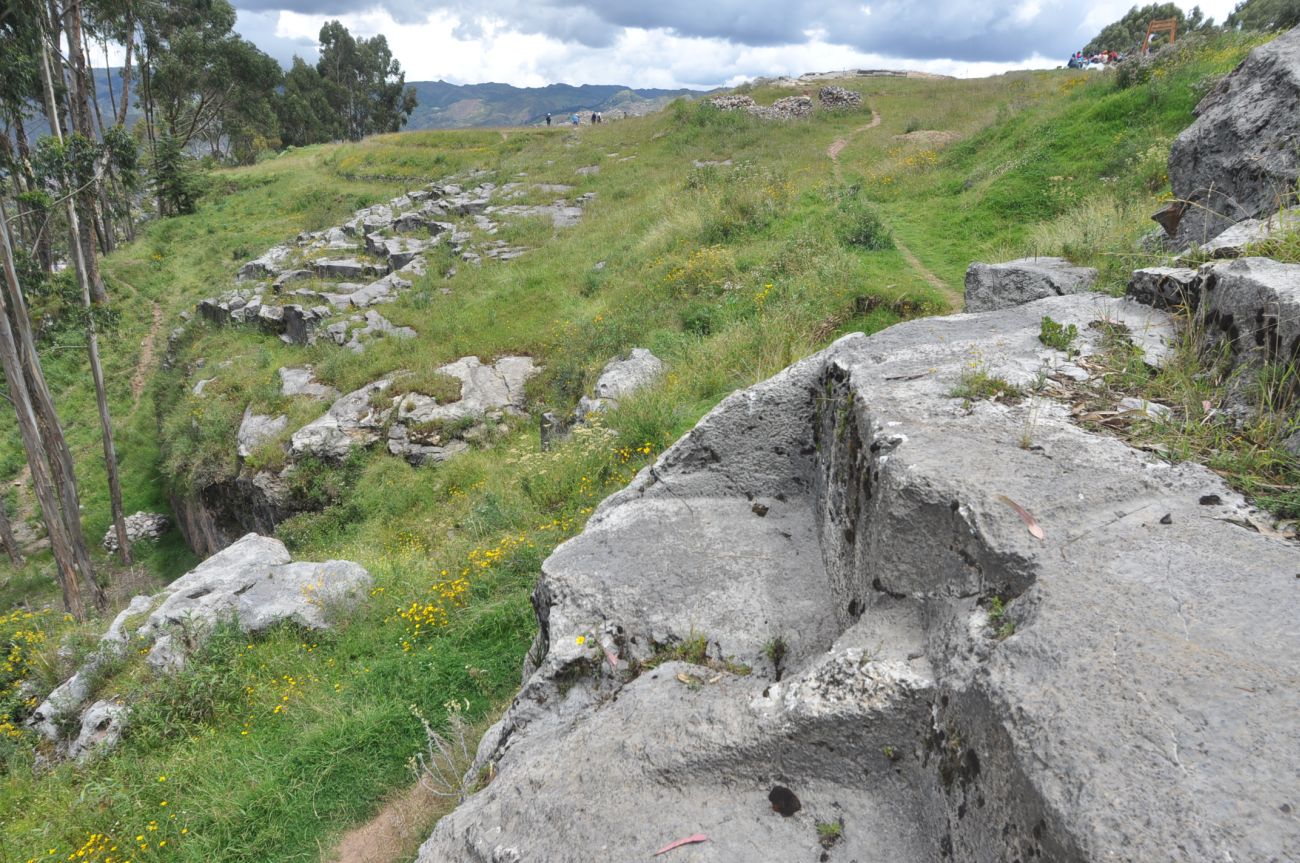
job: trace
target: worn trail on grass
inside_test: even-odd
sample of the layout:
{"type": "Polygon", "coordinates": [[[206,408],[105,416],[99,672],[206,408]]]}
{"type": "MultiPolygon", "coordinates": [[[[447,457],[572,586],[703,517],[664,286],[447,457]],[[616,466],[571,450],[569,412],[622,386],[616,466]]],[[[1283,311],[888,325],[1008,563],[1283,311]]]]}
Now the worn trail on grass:
{"type": "Polygon", "coordinates": [[[454,806],[454,800],[438,797],[417,782],[404,792],[388,801],[371,820],[345,833],[333,853],[323,858],[331,863],[392,863],[397,860],[408,859],[427,836],[438,816],[454,806]]]}
{"type": "MultiPolygon", "coordinates": [[[[926,267],[904,243],[894,237],[895,246],[908,264],[912,268],[929,284],[943,295],[953,309],[960,309],[963,304],[962,298],[940,278],[926,267]]],[[[854,130],[846,137],[838,138],[828,146],[826,152],[833,165],[833,176],[837,184],[842,183],[842,171],[839,156],[853,138],[862,133],[879,126],[881,122],[881,115],[873,109],[871,122],[854,130]]]]}
{"type": "Polygon", "coordinates": [[[150,328],[141,345],[141,353],[131,380],[131,391],[134,405],[138,405],[144,388],[149,370],[152,366],[155,354],[156,341],[164,320],[163,309],[155,301],[152,305],[152,320],[150,328]]]}

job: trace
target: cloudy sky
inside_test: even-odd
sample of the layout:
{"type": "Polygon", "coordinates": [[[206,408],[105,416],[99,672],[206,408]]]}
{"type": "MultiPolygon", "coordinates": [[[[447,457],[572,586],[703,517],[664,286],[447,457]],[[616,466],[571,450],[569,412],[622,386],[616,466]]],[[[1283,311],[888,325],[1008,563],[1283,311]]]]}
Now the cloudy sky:
{"type": "MultiPolygon", "coordinates": [[[[961,76],[993,75],[1014,68],[1056,66],[1132,5],[1134,0],[872,0],[863,3],[835,0],[555,0],[234,0],[239,13],[236,29],[286,65],[294,53],[312,61],[321,23],[337,17],[356,35],[384,34],[411,81],[443,79],[454,83],[505,82],[520,86],[593,83],[669,88],[731,86],[751,77],[848,68],[908,68],[961,76]]],[[[1222,21],[1235,0],[1206,0],[1200,4],[1206,14],[1222,21]]]]}

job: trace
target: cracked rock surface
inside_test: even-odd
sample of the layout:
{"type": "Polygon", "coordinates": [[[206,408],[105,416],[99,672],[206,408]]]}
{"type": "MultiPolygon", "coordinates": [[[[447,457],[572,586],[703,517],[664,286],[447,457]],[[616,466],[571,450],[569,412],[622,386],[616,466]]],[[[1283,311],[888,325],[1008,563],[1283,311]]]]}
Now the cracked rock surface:
{"type": "Polygon", "coordinates": [[[1166,314],[1126,300],[1080,293],[994,312],[915,320],[867,337],[853,334],[763,383],[730,396],[624,490],[603,501],[582,532],[547,559],[533,598],[541,629],[520,692],[502,720],[485,735],[469,775],[494,777],[439,824],[418,855],[419,862],[641,860],[673,840],[703,832],[709,840],[671,852],[677,860],[1033,861],[1284,861],[1300,857],[1295,777],[1300,764],[1298,548],[1239,526],[1247,504],[1210,471],[1191,464],[1170,465],[1071,423],[1066,408],[1051,401],[965,404],[950,394],[974,355],[1010,383],[1029,383],[1038,368],[1062,358],[1037,341],[1043,315],[1078,327],[1083,356],[1098,350],[1092,320],[1121,322],[1153,365],[1165,356],[1173,328],[1166,314]],[[818,824],[842,823],[841,837],[828,852],[819,842],[818,824]],[[703,640],[702,653],[668,649],[703,640]],[[1032,417],[1032,446],[1019,444],[1032,417]]]}

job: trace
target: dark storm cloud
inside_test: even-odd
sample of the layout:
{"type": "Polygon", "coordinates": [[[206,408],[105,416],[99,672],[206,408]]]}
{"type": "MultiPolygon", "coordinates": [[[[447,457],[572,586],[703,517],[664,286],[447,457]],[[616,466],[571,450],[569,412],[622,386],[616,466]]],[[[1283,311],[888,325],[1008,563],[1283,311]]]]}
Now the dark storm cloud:
{"type": "Polygon", "coordinates": [[[239,9],[234,30],[287,68],[295,54],[310,62],[314,62],[317,54],[317,43],[315,39],[299,38],[285,38],[276,35],[278,11],[268,11],[262,12],[239,9]]]}
{"type": "Polygon", "coordinates": [[[236,0],[243,11],[265,13],[283,9],[317,16],[362,13],[382,6],[398,23],[421,22],[443,10],[461,21],[456,35],[475,36],[488,26],[544,35],[569,43],[596,48],[611,46],[623,28],[663,29],[680,36],[720,38],[742,46],[780,46],[806,43],[814,33],[825,41],[865,52],[918,60],[947,58],[964,61],[1019,61],[1036,53],[1061,56],[1075,49],[1080,39],[1079,26],[1087,13],[1087,6],[1067,0],[881,0],[867,3],[801,0],[486,0],[432,0],[418,3],[406,0],[236,0]]]}

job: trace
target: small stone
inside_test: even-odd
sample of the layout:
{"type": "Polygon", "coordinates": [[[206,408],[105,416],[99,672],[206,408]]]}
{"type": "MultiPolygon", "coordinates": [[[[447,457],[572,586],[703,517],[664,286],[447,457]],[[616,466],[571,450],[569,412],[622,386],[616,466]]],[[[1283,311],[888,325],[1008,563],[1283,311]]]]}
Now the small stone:
{"type": "Polygon", "coordinates": [[[1170,513],[1166,513],[1160,520],[1160,524],[1165,525],[1171,525],[1173,522],[1172,516],[1170,513]]]}
{"type": "Polygon", "coordinates": [[[754,502],[750,510],[756,515],[760,517],[765,517],[769,511],[769,507],[759,502],[754,502]]]}

